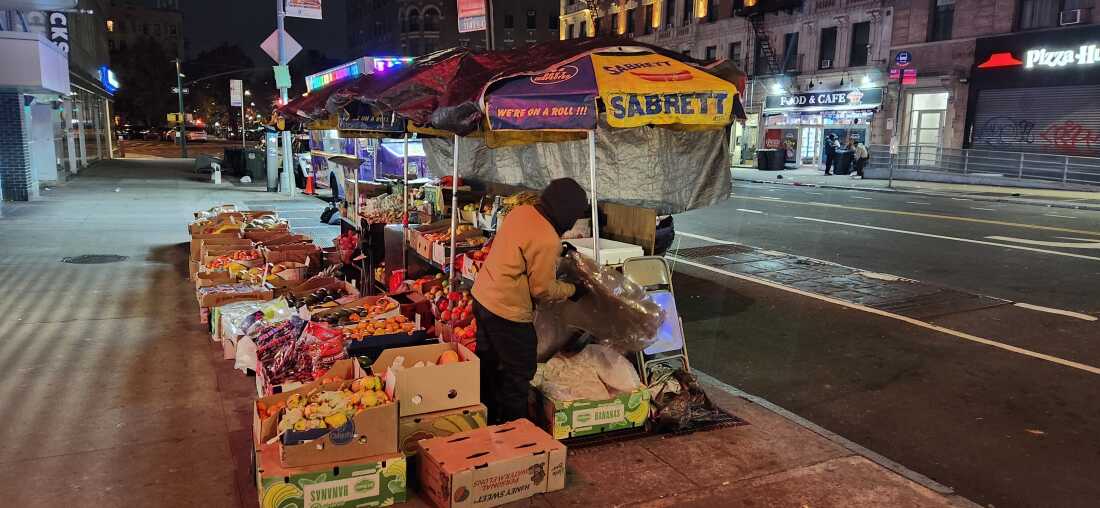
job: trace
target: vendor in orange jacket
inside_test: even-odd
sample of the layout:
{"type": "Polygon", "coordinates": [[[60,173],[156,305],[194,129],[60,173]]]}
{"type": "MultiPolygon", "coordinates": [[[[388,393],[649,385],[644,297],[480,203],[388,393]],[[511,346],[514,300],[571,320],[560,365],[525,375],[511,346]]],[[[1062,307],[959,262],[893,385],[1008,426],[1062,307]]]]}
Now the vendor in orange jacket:
{"type": "Polygon", "coordinates": [[[488,406],[490,423],[501,423],[528,416],[528,394],[537,364],[537,339],[533,323],[534,308],[537,303],[579,297],[578,289],[574,284],[556,279],[556,264],[562,253],[561,237],[579,219],[585,217],[589,207],[586,191],[571,177],[552,180],[542,193],[537,204],[518,206],[508,213],[496,233],[490,253],[479,271],[472,290],[477,328],[477,353],[481,361],[481,381],[484,405],[488,406]]]}

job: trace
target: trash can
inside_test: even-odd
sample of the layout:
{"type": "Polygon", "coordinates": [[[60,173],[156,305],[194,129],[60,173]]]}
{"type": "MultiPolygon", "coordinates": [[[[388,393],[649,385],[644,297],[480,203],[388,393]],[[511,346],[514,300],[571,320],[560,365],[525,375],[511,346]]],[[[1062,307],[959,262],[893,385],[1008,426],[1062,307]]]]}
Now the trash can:
{"type": "Polygon", "coordinates": [[[835,157],[833,170],[834,174],[841,175],[847,175],[852,171],[853,153],[851,150],[838,150],[835,157]]]}
{"type": "Polygon", "coordinates": [[[244,159],[243,174],[249,176],[255,182],[266,179],[266,156],[264,150],[249,149],[247,150],[242,150],[244,159]]]}
{"type": "Polygon", "coordinates": [[[756,149],[757,167],[758,170],[774,170],[772,160],[775,158],[777,150],[773,149],[756,149]]]}
{"type": "Polygon", "coordinates": [[[243,156],[244,149],[240,148],[224,148],[223,169],[226,173],[241,176],[245,174],[244,154],[243,156]]]}

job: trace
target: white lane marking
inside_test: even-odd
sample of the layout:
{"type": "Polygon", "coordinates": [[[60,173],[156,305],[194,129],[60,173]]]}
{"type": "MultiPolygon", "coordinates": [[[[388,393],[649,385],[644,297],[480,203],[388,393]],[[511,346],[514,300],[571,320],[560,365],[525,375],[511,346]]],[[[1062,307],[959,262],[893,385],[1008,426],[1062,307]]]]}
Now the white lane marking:
{"type": "Polygon", "coordinates": [[[735,210],[742,212],[757,214],[763,214],[764,212],[756,210],[738,208],[735,210]]]}
{"type": "Polygon", "coordinates": [[[927,202],[908,201],[905,203],[909,204],[924,205],[929,205],[932,203],[927,202]]]}
{"type": "Polygon", "coordinates": [[[1095,374],[1100,375],[1100,368],[1093,366],[1033,351],[951,329],[916,319],[882,310],[810,292],[787,286],[767,280],[724,270],[674,256],[666,255],[676,262],[736,278],[741,279],[850,308],[898,320],[920,327],[950,335],[962,339],[1072,368],[1095,374]]]}
{"type": "Polygon", "coordinates": [[[994,211],[996,210],[993,208],[973,207],[970,208],[974,210],[994,211]]]}
{"type": "Polygon", "coordinates": [[[681,231],[675,231],[676,235],[678,236],[682,235],[688,237],[707,241],[720,244],[726,244],[728,245],[735,244],[735,242],[726,241],[706,236],[689,233],[681,231]]]}
{"type": "Polygon", "coordinates": [[[760,199],[778,200],[782,200],[784,198],[779,197],[765,196],[761,196],[760,199]]]}
{"type": "Polygon", "coordinates": [[[859,196],[849,196],[853,199],[871,200],[874,198],[859,196]]]}
{"type": "Polygon", "coordinates": [[[1046,214],[1042,214],[1045,216],[1052,217],[1064,218],[1073,219],[1077,218],[1075,216],[1061,215],[1059,214],[1050,213],[1046,214]]]}
{"type": "Polygon", "coordinates": [[[1091,260],[1100,261],[1100,257],[1089,256],[1080,254],[1070,253],[1009,244],[991,242],[946,236],[889,228],[812,218],[795,216],[795,219],[869,229],[947,240],[1015,249],[1091,260]]]}
{"type": "Polygon", "coordinates": [[[815,195],[820,196],[825,194],[818,192],[809,192],[807,193],[811,195],[815,195]]]}
{"type": "Polygon", "coordinates": [[[1087,321],[1096,321],[1099,319],[1096,316],[1059,309],[1041,306],[1019,302],[1015,302],[1014,305],[1022,308],[1070,317],[1087,321]]]}
{"type": "MultiPolygon", "coordinates": [[[[986,239],[1000,241],[1004,241],[1023,244],[1057,248],[1099,249],[1100,249],[1100,241],[1096,241],[1089,239],[1071,239],[1080,241],[1070,242],[1065,242],[1043,241],[1001,236],[987,236],[986,239]]],[[[1067,237],[1058,237],[1062,239],[1067,237]]]]}
{"type": "Polygon", "coordinates": [[[956,198],[952,197],[954,198],[950,198],[951,200],[962,201],[971,201],[971,199],[965,198],[956,198]]]}

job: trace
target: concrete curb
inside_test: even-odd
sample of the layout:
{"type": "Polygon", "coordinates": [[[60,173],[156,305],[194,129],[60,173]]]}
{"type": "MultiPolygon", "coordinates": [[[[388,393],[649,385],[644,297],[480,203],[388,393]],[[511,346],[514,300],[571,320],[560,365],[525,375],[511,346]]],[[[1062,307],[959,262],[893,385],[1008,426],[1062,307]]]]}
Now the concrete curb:
{"type": "Polygon", "coordinates": [[[1082,204],[1074,204],[1050,201],[983,196],[961,193],[943,193],[902,189],[872,188],[797,182],[773,181],[733,176],[733,180],[753,183],[825,188],[830,189],[852,190],[870,192],[888,193],[942,197],[963,197],[973,201],[1021,204],[1051,208],[1097,211],[1100,211],[1100,205],[1082,204]]]}

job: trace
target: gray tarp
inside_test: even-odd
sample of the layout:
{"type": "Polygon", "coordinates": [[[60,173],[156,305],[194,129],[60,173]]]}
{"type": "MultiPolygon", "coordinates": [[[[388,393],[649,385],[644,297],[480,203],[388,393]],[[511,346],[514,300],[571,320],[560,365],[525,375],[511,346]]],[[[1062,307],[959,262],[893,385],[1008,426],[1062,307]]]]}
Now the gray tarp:
{"type": "MultiPolygon", "coordinates": [[[[658,214],[670,214],[711,205],[727,198],[731,192],[731,176],[729,171],[727,130],[716,130],[687,132],[661,128],[642,127],[627,129],[602,128],[596,131],[598,199],[656,209],[658,214]]],[[[552,178],[571,177],[589,190],[588,141],[584,140],[555,143],[542,143],[489,149],[478,138],[460,138],[459,173],[463,178],[543,189],[552,178]]],[[[423,139],[430,172],[437,177],[451,174],[453,165],[452,152],[453,138],[433,139],[423,139]]]]}

